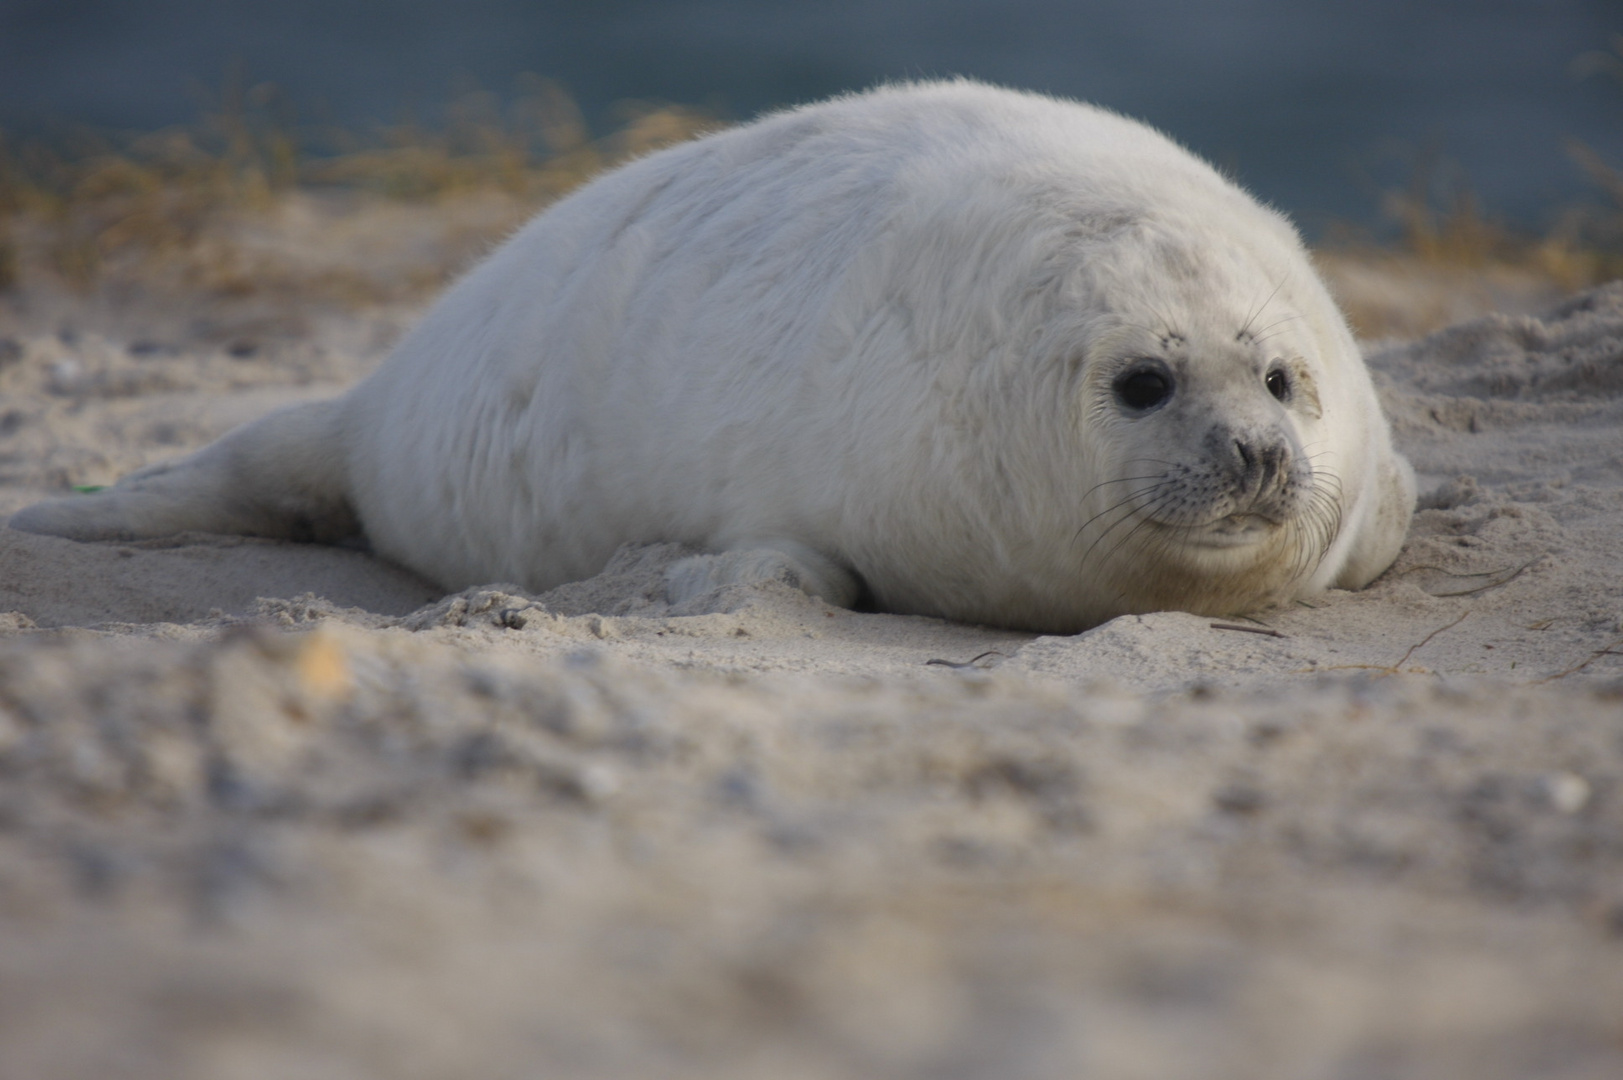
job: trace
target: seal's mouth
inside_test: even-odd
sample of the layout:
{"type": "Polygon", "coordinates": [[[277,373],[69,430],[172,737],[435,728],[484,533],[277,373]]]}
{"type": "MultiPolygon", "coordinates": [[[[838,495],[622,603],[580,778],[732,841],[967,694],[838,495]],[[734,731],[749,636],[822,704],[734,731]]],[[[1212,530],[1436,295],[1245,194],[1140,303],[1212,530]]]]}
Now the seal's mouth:
{"type": "Polygon", "coordinates": [[[1184,536],[1186,542],[1192,545],[1222,548],[1240,547],[1256,543],[1275,531],[1281,523],[1257,513],[1240,513],[1230,515],[1206,525],[1185,529],[1184,536]]]}

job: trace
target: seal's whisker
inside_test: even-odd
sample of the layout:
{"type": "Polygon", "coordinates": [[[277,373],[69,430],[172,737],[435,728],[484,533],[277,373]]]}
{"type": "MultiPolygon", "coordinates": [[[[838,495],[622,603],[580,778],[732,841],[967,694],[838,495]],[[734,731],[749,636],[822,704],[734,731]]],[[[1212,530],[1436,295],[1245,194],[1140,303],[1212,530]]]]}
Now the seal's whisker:
{"type": "Polygon", "coordinates": [[[1291,315],[1275,321],[1252,335],[1253,342],[1259,344],[1264,343],[1276,334],[1276,329],[1301,319],[1301,315],[1291,315]]]}
{"type": "Polygon", "coordinates": [[[1084,565],[1093,549],[1103,537],[1131,517],[1142,496],[1157,489],[1155,484],[1147,488],[1132,493],[1090,518],[1077,531],[1074,539],[1080,540],[1089,527],[1105,516],[1119,510],[1125,511],[1120,519],[1112,523],[1099,533],[1082,557],[1081,561],[1084,565]]]}
{"type": "MultiPolygon", "coordinates": [[[[1162,504],[1164,499],[1151,502],[1137,522],[1102,556],[1100,561],[1107,563],[1121,547],[1141,530],[1153,524],[1152,511],[1162,504]]],[[[1123,522],[1117,522],[1104,532],[1100,536],[1090,548],[1088,554],[1112,531],[1123,522]]],[[[1170,494],[1164,498],[1171,498],[1170,494]]]]}
{"type": "Polygon", "coordinates": [[[1161,473],[1152,475],[1123,477],[1099,482],[1087,490],[1078,501],[1083,503],[1095,492],[1105,487],[1125,483],[1160,479],[1161,473]]]}
{"type": "MultiPolygon", "coordinates": [[[[1079,565],[1086,567],[1098,545],[1116,529],[1133,517],[1132,512],[1141,495],[1156,491],[1159,484],[1118,503],[1090,520],[1088,525],[1106,513],[1125,507],[1128,512],[1099,532],[1079,561],[1079,565]]],[[[1163,495],[1150,498],[1148,503],[1137,506],[1141,512],[1140,523],[1149,520],[1150,515],[1170,496],[1163,495]]]]}
{"type": "Polygon", "coordinates": [[[1249,335],[1251,325],[1273,300],[1287,280],[1282,277],[1261,303],[1249,314],[1236,335],[1236,340],[1240,340],[1249,335]]]}

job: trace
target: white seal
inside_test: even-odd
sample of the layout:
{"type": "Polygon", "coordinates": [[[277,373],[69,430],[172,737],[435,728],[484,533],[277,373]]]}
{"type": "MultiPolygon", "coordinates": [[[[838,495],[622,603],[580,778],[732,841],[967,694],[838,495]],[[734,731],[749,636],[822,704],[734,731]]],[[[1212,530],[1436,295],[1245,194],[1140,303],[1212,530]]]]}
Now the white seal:
{"type": "Polygon", "coordinates": [[[890,87],[785,112],[649,156],[603,176],[549,208],[452,288],[374,374],[335,401],[277,412],[180,461],[136,472],[103,493],[53,500],[21,511],[12,526],[84,539],[142,537],[196,530],[331,541],[361,532],[377,553],[451,588],[507,580],[536,591],[593,575],[626,542],[680,541],[708,553],[676,564],[666,582],[674,601],[732,582],[782,577],[831,602],[1041,631],[1074,632],[1119,614],[1171,608],[1214,614],[1247,611],[1327,587],[1362,587],[1396,557],[1412,510],[1413,475],[1396,452],[1356,345],[1289,224],[1170,141],[1142,125],[1093,107],[959,81],[890,87]]]}

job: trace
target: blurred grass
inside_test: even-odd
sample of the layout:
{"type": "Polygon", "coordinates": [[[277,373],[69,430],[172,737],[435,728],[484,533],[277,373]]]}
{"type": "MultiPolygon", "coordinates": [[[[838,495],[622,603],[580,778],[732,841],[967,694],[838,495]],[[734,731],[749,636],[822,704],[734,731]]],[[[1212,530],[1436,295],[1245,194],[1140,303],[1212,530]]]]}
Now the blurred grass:
{"type": "MultiPolygon", "coordinates": [[[[1396,239],[1379,242],[1346,225],[1332,228],[1318,251],[1319,263],[1356,332],[1367,338],[1410,337],[1489,311],[1531,312],[1567,293],[1623,277],[1623,170],[1581,142],[1568,140],[1567,153],[1594,185],[1599,202],[1563,207],[1545,233],[1535,234],[1509,227],[1486,211],[1470,187],[1468,179],[1433,147],[1421,150],[1407,163],[1408,183],[1380,192],[1382,215],[1397,228],[1396,239]]],[[[1570,75],[1580,79],[1604,74],[1623,86],[1623,35],[1615,35],[1608,51],[1587,52],[1573,60],[1570,75]]]]}
{"type": "Polygon", "coordinates": [[[1563,208],[1547,233],[1537,234],[1510,227],[1487,213],[1464,177],[1431,152],[1420,155],[1410,164],[1408,184],[1381,193],[1382,216],[1397,228],[1394,237],[1380,239],[1347,225],[1331,226],[1315,256],[1356,333],[1365,338],[1413,337],[1493,310],[1516,314],[1533,312],[1570,293],[1623,276],[1623,179],[1586,148],[1572,147],[1574,158],[1586,161],[1591,177],[1612,180],[1600,186],[1611,202],[1563,208]]]}
{"type": "MultiPolygon", "coordinates": [[[[595,137],[568,93],[551,81],[527,75],[505,98],[476,87],[457,93],[434,122],[408,121],[364,132],[300,124],[290,103],[274,84],[226,83],[190,126],[124,136],[81,129],[49,143],[0,140],[0,294],[90,294],[131,305],[161,297],[328,302],[350,306],[423,300],[540,208],[618,161],[693,137],[719,124],[704,112],[672,105],[627,103],[614,131],[595,137]]],[[[1435,152],[1414,158],[1406,186],[1382,193],[1382,212],[1399,227],[1396,238],[1377,241],[1348,228],[1332,229],[1318,252],[1319,263],[1361,337],[1412,336],[1488,310],[1533,310],[1559,295],[1623,275],[1623,171],[1576,142],[1569,152],[1607,202],[1568,209],[1546,235],[1527,235],[1497,222],[1435,152]]],[[[1579,58],[1574,74],[1610,73],[1623,81],[1623,37],[1609,51],[1579,58]]]]}
{"type": "Polygon", "coordinates": [[[546,204],[616,162],[692,137],[717,123],[702,112],[677,106],[630,103],[621,106],[621,127],[594,139],[571,97],[553,82],[526,76],[508,99],[474,88],[455,96],[437,123],[405,122],[369,132],[298,127],[288,102],[273,84],[225,86],[194,125],[126,136],[81,129],[47,142],[0,139],[0,292],[60,288],[77,292],[168,289],[239,296],[302,282],[301,291],[351,302],[408,299],[461,267],[447,264],[414,274],[336,273],[332,258],[315,274],[295,256],[283,267],[268,265],[263,232],[300,200],[326,218],[355,218],[392,203],[455,213],[455,203],[482,207],[441,261],[451,263],[498,238],[546,204]]]}

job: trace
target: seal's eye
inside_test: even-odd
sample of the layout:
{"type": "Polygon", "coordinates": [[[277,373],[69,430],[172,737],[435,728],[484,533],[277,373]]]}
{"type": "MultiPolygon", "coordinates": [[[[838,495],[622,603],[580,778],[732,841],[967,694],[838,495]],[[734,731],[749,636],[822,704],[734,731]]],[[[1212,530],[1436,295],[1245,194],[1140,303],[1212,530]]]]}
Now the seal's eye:
{"type": "Polygon", "coordinates": [[[1290,396],[1290,384],[1286,372],[1280,368],[1276,368],[1268,372],[1265,378],[1265,386],[1274,398],[1282,402],[1290,396]]]}
{"type": "Polygon", "coordinates": [[[1119,403],[1127,409],[1135,411],[1145,411],[1158,407],[1172,396],[1174,385],[1170,374],[1157,366],[1138,366],[1119,375],[1113,384],[1113,391],[1119,403]]]}

